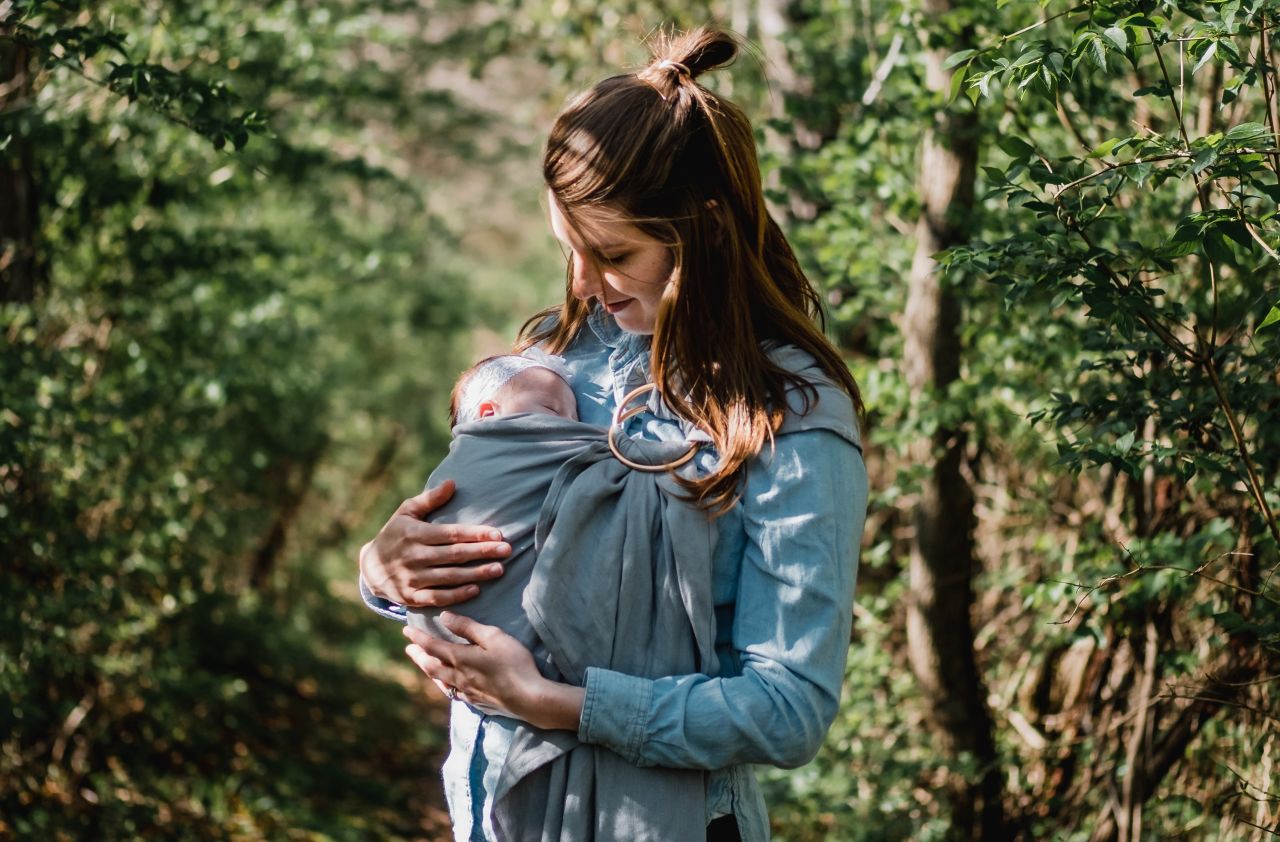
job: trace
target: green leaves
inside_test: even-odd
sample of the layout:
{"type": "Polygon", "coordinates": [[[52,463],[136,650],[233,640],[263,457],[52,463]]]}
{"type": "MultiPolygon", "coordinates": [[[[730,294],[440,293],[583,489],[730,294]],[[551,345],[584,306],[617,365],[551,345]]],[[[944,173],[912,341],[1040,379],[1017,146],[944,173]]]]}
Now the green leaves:
{"type": "MultiPolygon", "coordinates": [[[[29,203],[3,208],[30,229],[4,227],[0,274],[16,251],[33,248],[47,272],[35,301],[0,304],[0,543],[6,555],[0,570],[0,637],[21,658],[0,657],[0,831],[24,838],[274,838],[291,829],[324,838],[405,838],[424,833],[411,785],[421,771],[396,759],[439,749],[439,735],[412,694],[385,675],[399,647],[358,604],[333,594],[331,583],[352,581],[348,542],[368,530],[382,488],[421,487],[430,450],[442,447],[440,416],[483,272],[466,272],[450,228],[425,207],[425,170],[404,164],[410,155],[431,159],[431,188],[441,188],[481,123],[423,80],[430,62],[459,48],[441,42],[415,53],[424,14],[414,5],[263,2],[246,10],[213,0],[184,3],[1,2],[0,75],[10,72],[13,14],[20,14],[27,78],[0,77],[8,105],[0,120],[5,179],[27,177],[29,203]],[[49,742],[68,723],[65,753],[49,742]],[[307,517],[290,515],[305,495],[307,517]]],[[[527,255],[506,252],[502,275],[555,275],[526,268],[527,255]]]]}
{"type": "Polygon", "coordinates": [[[1224,134],[1224,139],[1229,146],[1236,147],[1247,147],[1265,143],[1273,140],[1270,130],[1263,124],[1259,122],[1248,122],[1233,126],[1224,134]]]}
{"type": "Polygon", "coordinates": [[[978,54],[979,50],[967,49],[952,54],[945,60],[943,65],[944,69],[951,69],[961,64],[967,63],[970,59],[978,54]]]}
{"type": "Polygon", "coordinates": [[[1103,30],[1102,37],[1117,51],[1123,53],[1129,48],[1129,39],[1126,30],[1120,27],[1112,26],[1103,30]]]}
{"type": "Polygon", "coordinates": [[[112,68],[105,81],[110,89],[131,101],[140,101],[197,132],[210,140],[215,149],[222,149],[228,141],[237,149],[244,148],[251,134],[260,134],[266,132],[266,120],[259,111],[241,109],[226,83],[220,82],[205,82],[188,74],[174,72],[160,65],[148,63],[110,63],[112,68]]]}
{"type": "Polygon", "coordinates": [[[1280,302],[1272,307],[1266,316],[1258,326],[1257,331],[1263,330],[1280,321],[1280,302]]]}

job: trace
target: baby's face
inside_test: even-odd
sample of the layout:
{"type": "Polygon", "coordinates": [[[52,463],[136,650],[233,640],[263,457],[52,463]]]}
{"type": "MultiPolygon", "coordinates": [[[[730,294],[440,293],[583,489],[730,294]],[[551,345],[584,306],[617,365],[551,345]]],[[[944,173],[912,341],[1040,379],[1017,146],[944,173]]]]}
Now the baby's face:
{"type": "Polygon", "coordinates": [[[533,412],[558,416],[577,421],[576,399],[568,383],[558,375],[546,368],[534,367],[521,372],[510,379],[500,388],[491,401],[493,411],[490,417],[508,415],[523,412],[533,412]]]}

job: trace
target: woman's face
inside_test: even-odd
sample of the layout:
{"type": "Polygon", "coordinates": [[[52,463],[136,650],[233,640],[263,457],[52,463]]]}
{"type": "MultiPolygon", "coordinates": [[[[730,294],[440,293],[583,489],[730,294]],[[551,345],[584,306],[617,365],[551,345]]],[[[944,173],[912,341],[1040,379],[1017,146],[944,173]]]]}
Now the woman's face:
{"type": "Polygon", "coordinates": [[[549,193],[550,223],[556,237],[568,251],[572,267],[571,293],[583,302],[596,298],[622,329],[636,334],[653,334],[659,302],[671,278],[674,267],[674,254],[669,247],[622,219],[597,211],[585,210],[578,213],[582,231],[571,227],[553,194],[549,193]]]}

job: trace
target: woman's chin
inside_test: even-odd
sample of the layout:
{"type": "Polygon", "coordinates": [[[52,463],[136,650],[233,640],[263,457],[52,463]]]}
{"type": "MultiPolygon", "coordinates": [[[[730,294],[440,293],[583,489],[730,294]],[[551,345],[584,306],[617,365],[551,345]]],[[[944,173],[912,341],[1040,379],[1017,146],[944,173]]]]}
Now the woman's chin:
{"type": "Polygon", "coordinates": [[[630,313],[631,306],[612,316],[619,328],[626,332],[641,335],[651,335],[654,331],[654,326],[651,320],[647,320],[637,314],[630,313]]]}

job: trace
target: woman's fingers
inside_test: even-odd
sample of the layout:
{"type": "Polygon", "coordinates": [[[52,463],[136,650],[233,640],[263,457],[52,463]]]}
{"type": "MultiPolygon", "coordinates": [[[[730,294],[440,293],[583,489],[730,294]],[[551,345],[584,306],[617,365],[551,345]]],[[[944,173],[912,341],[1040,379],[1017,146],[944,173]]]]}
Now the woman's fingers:
{"type": "Polygon", "coordinates": [[[418,568],[409,573],[405,584],[410,588],[415,589],[433,587],[453,587],[481,583],[503,575],[503,564],[499,562],[491,562],[486,564],[459,566],[434,566],[418,568]]]}
{"type": "Polygon", "coordinates": [[[450,612],[445,612],[440,615],[441,623],[451,632],[474,644],[482,644],[491,640],[497,634],[504,634],[498,627],[482,624],[468,617],[450,612]]]}
{"type": "Polygon", "coordinates": [[[421,522],[410,525],[406,530],[406,536],[421,544],[444,545],[466,543],[480,543],[484,542],[499,543],[503,541],[503,536],[500,530],[489,526],[451,523],[434,523],[421,522]]]}
{"type": "Polygon", "coordinates": [[[405,646],[405,652],[415,664],[430,678],[449,687],[455,686],[456,677],[455,670],[429,654],[418,643],[411,643],[405,646]]]}
{"type": "Polygon", "coordinates": [[[422,493],[403,501],[397,510],[397,514],[404,514],[414,518],[420,519],[449,500],[455,491],[455,483],[451,480],[447,480],[434,488],[425,489],[422,493]]]}
{"type": "Polygon", "coordinates": [[[452,588],[426,588],[410,591],[405,594],[403,604],[410,607],[421,608],[441,608],[459,604],[476,597],[480,592],[478,587],[474,585],[452,588]]]}
{"type": "Polygon", "coordinates": [[[460,664],[461,657],[470,646],[466,644],[456,644],[431,635],[406,625],[403,629],[404,635],[423,651],[427,658],[437,661],[450,668],[457,668],[460,664]]]}
{"type": "Polygon", "coordinates": [[[480,525],[456,524],[443,524],[419,522],[405,524],[404,536],[406,540],[419,544],[440,546],[459,545],[482,546],[491,549],[496,545],[504,543],[501,531],[491,527],[480,525]]]}

